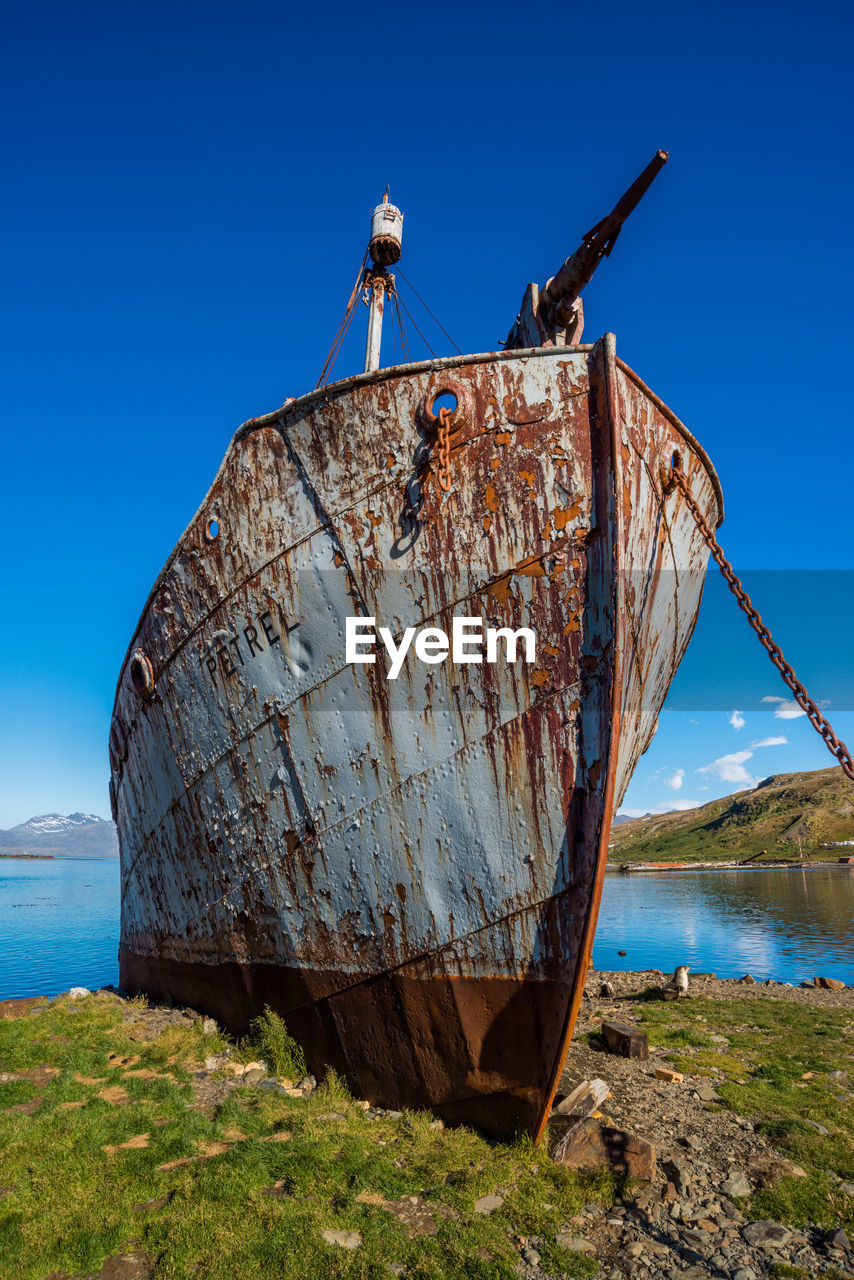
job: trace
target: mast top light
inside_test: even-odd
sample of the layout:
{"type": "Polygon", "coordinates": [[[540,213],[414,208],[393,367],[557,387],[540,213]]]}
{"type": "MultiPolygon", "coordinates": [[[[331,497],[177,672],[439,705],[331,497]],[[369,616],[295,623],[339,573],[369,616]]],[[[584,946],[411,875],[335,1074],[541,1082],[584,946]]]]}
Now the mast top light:
{"type": "Polygon", "coordinates": [[[383,197],[383,202],[373,209],[371,221],[371,238],[369,244],[369,255],[376,266],[388,266],[397,262],[401,255],[401,248],[403,215],[400,209],[389,202],[388,190],[383,197]]]}

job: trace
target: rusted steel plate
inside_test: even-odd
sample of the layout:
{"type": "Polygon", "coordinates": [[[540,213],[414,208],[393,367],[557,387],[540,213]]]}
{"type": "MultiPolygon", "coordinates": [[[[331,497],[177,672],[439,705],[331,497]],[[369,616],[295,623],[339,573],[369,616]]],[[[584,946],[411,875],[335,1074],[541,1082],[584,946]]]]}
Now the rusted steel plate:
{"type": "Polygon", "coordinates": [[[384,1105],[423,1105],[496,1133],[540,1131],[572,1026],[592,940],[611,813],[643,748],[694,625],[707,553],[678,497],[664,493],[659,469],[678,447],[703,510],[718,523],[717,482],[686,434],[615,360],[612,343],[462,359],[355,378],[298,401],[238,432],[208,497],[157,582],[131,645],[153,664],[154,696],[141,698],[124,664],[111,735],[112,786],[122,854],[122,984],[202,1006],[238,1031],[268,1002],[283,1013],[316,1070],[335,1065],[362,1095],[384,1105]],[[393,681],[381,645],[373,667],[345,662],[345,619],[370,615],[396,635],[406,626],[451,628],[455,614],[537,634],[536,662],[422,665],[411,654],[393,681]],[[435,442],[425,406],[445,388],[457,395],[448,495],[437,483],[435,442]]]}

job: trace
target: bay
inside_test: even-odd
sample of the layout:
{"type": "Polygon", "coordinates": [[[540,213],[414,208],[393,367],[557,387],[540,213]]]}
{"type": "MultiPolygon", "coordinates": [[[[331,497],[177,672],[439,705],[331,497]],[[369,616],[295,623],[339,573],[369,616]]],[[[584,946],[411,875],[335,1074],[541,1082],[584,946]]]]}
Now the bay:
{"type": "Polygon", "coordinates": [[[729,979],[750,973],[756,979],[768,978],[795,983],[821,974],[854,985],[854,866],[799,866],[788,869],[607,873],[592,962],[595,968],[609,970],[639,970],[653,967],[671,973],[679,963],[729,979]]]}
{"type": "Polygon", "coordinates": [[[0,999],[36,995],[52,995],[76,985],[94,989],[118,981],[118,950],[120,903],[119,859],[34,859],[0,858],[0,999]]]}
{"type": "MultiPolygon", "coordinates": [[[[795,983],[820,974],[854,985],[854,869],[845,867],[800,867],[788,870],[607,873],[593,953],[593,966],[604,970],[673,969],[684,962],[695,971],[713,971],[720,977],[739,977],[748,972],[759,980],[768,978],[795,983]]],[[[74,859],[32,860],[0,858],[0,997],[52,995],[76,985],[94,988],[119,981],[117,957],[120,914],[119,861],[74,859]]]]}

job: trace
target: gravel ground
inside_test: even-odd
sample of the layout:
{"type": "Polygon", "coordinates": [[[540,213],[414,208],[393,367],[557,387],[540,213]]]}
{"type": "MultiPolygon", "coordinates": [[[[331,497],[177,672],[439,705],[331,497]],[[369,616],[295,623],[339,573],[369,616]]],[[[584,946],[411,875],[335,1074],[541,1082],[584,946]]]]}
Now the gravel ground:
{"type": "MultiPolygon", "coordinates": [[[[602,1015],[632,1024],[638,1008],[630,999],[662,981],[656,970],[638,973],[591,971],[560,1087],[567,1094],[582,1080],[600,1077],[610,1085],[611,1096],[601,1109],[619,1126],[654,1143],[659,1167],[655,1181],[605,1211],[590,1204],[571,1224],[577,1235],[572,1246],[599,1259],[600,1274],[613,1280],[626,1276],[642,1280],[700,1280],[704,1277],[750,1280],[769,1273],[775,1263],[785,1263],[815,1273],[834,1271],[854,1274],[854,1257],[844,1233],[832,1239],[819,1229],[800,1231],[772,1223],[748,1223],[731,1197],[748,1193],[756,1183],[758,1166],[783,1159],[746,1119],[716,1108],[713,1083],[705,1076],[686,1076],[682,1084],[656,1081],[655,1067],[666,1065],[671,1050],[650,1047],[650,1061],[627,1060],[590,1045],[583,1036],[601,1027],[602,1015]],[[613,987],[613,997],[600,997],[600,989],[606,980],[613,987]]],[[[783,984],[692,978],[691,996],[729,1000],[760,997],[832,1008],[854,1008],[854,991],[795,988],[783,984]]],[[[523,1265],[520,1272],[531,1280],[543,1280],[537,1265],[523,1265]]],[[[680,1056],[691,1055],[691,1049],[679,1049],[680,1056]]]]}

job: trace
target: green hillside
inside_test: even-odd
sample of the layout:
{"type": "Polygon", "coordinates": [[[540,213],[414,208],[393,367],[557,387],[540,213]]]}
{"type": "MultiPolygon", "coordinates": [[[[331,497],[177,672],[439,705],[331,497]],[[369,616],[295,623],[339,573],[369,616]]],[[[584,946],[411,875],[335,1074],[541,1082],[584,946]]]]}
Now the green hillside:
{"type": "MultiPolygon", "coordinates": [[[[767,778],[753,790],[740,792],[694,809],[634,819],[612,828],[609,862],[671,861],[678,862],[744,859],[767,849],[769,860],[797,857],[799,835],[805,852],[818,857],[820,843],[854,839],[854,786],[837,766],[813,772],[782,774],[767,778]]],[[[832,860],[849,852],[854,857],[854,849],[826,850],[819,855],[832,860]]]]}

